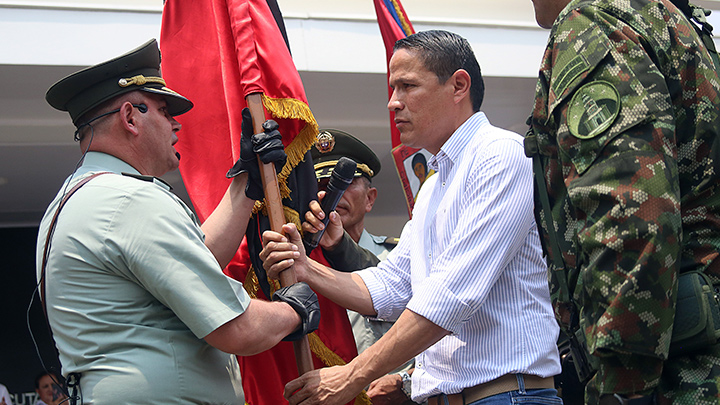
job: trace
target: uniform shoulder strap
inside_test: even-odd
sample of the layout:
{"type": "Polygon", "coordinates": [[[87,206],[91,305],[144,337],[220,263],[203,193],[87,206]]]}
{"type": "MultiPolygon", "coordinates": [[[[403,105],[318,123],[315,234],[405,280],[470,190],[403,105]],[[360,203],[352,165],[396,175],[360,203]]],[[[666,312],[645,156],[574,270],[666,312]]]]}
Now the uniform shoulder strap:
{"type": "Polygon", "coordinates": [[[109,173],[111,172],[98,172],[82,179],[64,195],[49,225],[45,243],[41,265],[41,270],[40,279],[41,287],[40,292],[44,312],[47,320],[47,310],[45,296],[45,275],[47,263],[47,258],[50,250],[52,237],[57,221],[60,212],[71,196],[79,189],[92,179],[100,175],[109,173]]]}

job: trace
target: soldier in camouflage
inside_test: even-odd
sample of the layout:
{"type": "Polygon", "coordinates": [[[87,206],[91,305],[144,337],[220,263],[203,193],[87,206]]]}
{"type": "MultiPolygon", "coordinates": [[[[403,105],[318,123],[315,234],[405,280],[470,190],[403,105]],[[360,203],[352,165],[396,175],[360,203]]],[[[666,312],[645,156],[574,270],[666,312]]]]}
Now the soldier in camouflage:
{"type": "Polygon", "coordinates": [[[689,21],[667,0],[533,0],[539,26],[552,29],[541,66],[526,148],[528,156],[535,156],[536,182],[540,173],[536,197],[536,213],[551,273],[551,289],[556,316],[566,334],[578,337],[593,369],[585,391],[586,403],[637,403],[718,404],[720,400],[720,345],[709,345],[688,354],[670,356],[679,273],[703,271],[716,286],[720,277],[720,84],[711,57],[689,21]],[[547,197],[541,204],[543,188],[547,197]]]}

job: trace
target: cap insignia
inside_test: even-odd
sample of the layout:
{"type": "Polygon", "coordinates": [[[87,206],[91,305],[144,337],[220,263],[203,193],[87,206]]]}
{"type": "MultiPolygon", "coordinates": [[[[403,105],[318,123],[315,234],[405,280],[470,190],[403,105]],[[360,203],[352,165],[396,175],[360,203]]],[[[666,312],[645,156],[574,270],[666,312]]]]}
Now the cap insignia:
{"type": "Polygon", "coordinates": [[[123,87],[127,87],[131,85],[136,85],[140,86],[149,83],[158,83],[162,85],[162,86],[166,86],[166,82],[160,77],[147,77],[143,75],[139,75],[129,78],[122,78],[118,80],[119,86],[123,87]]]}
{"type": "Polygon", "coordinates": [[[323,153],[327,153],[333,150],[335,144],[335,140],[332,134],[326,131],[322,131],[324,132],[319,133],[316,139],[315,146],[319,152],[323,153]]]}

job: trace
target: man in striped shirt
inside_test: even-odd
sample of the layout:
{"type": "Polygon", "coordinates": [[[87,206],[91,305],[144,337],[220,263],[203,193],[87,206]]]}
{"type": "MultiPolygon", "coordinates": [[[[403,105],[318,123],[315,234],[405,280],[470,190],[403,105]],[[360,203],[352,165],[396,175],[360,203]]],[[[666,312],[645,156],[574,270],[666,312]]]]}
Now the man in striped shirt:
{"type": "Polygon", "coordinates": [[[390,64],[390,84],[394,91],[387,107],[394,113],[403,144],[428,150],[434,155],[427,165],[437,173],[427,180],[418,196],[412,218],[404,228],[398,245],[379,266],[351,273],[339,273],[305,257],[299,234],[292,223],[284,227],[287,237],[269,231],[265,235],[266,247],[260,255],[270,276],[293,264],[298,278],[341,305],[368,316],[397,322],[382,338],[347,365],[313,371],[287,384],[284,392],[291,404],[342,404],[353,398],[364,386],[415,356],[416,369],[412,376],[412,399],[417,402],[427,399],[430,405],[479,404],[481,400],[509,404],[521,396],[524,403],[561,404],[551,378],[561,371],[555,342],[559,333],[550,304],[546,272],[534,218],[531,161],[525,157],[522,136],[491,126],[480,109],[484,91],[480,68],[467,40],[446,31],[425,31],[397,41],[390,64]]]}

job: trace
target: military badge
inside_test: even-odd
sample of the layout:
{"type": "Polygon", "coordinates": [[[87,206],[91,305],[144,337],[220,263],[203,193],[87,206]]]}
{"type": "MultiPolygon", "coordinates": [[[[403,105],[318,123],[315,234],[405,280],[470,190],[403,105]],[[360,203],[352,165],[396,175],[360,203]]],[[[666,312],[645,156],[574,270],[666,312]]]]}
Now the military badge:
{"type": "Polygon", "coordinates": [[[586,84],[577,90],[571,101],[567,114],[567,121],[569,129],[572,135],[580,139],[590,139],[602,133],[610,127],[619,114],[620,108],[620,101],[618,93],[616,89],[611,83],[604,81],[595,81],[586,84]]]}
{"type": "Polygon", "coordinates": [[[332,134],[328,131],[324,131],[319,133],[316,139],[315,146],[318,150],[318,151],[322,153],[326,153],[332,151],[335,145],[335,140],[332,134]]]}

